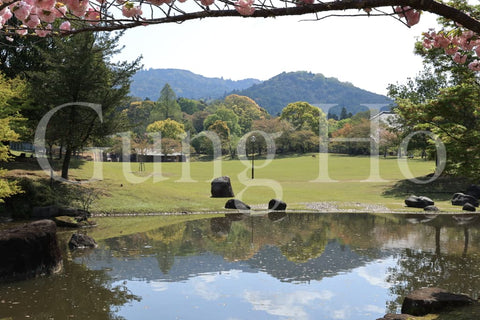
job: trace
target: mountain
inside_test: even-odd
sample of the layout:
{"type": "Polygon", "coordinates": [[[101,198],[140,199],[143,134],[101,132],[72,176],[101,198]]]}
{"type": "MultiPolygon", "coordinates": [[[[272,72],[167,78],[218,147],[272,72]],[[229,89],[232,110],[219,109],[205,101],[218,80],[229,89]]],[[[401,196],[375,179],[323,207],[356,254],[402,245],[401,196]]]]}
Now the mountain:
{"type": "Polygon", "coordinates": [[[157,100],[163,87],[168,82],[178,97],[209,100],[222,98],[233,93],[250,97],[273,116],[279,114],[284,107],[293,102],[304,101],[321,108],[326,113],[331,112],[339,116],[343,107],[349,112],[353,114],[370,109],[363,104],[386,105],[381,110],[388,110],[392,102],[389,98],[355,87],[350,83],[342,82],[335,78],[328,78],[322,75],[303,71],[282,73],[266,81],[262,81],[255,79],[247,79],[236,81],[219,78],[210,78],[199,75],[186,70],[176,69],[150,69],[137,72],[133,77],[131,88],[131,95],[144,99],[157,100]]]}
{"type": "Polygon", "coordinates": [[[178,97],[194,99],[204,99],[208,100],[222,98],[228,93],[237,90],[241,90],[250,87],[255,84],[260,83],[260,80],[254,79],[247,79],[236,81],[228,79],[218,78],[208,78],[191,72],[186,70],[176,69],[148,69],[139,71],[132,77],[131,92],[132,95],[143,99],[148,98],[151,100],[157,100],[163,87],[167,83],[170,85],[178,97]]]}
{"type": "Polygon", "coordinates": [[[373,93],[354,86],[350,83],[342,82],[335,78],[327,78],[321,74],[315,74],[303,71],[296,72],[282,73],[266,81],[254,85],[246,89],[234,91],[234,93],[250,97],[257,102],[260,106],[264,108],[272,115],[276,115],[280,113],[283,108],[291,102],[304,101],[322,108],[326,114],[329,110],[338,115],[343,107],[353,114],[361,111],[365,111],[370,108],[363,104],[376,105],[386,105],[382,110],[388,109],[387,105],[391,105],[392,101],[385,96],[373,93]]]}

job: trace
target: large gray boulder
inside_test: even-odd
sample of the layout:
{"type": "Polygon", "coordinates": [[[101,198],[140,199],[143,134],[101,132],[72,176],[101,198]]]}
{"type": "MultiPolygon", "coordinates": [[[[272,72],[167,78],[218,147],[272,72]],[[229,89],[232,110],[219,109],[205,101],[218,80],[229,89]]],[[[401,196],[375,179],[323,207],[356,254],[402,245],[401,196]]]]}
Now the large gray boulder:
{"type": "Polygon", "coordinates": [[[97,244],[95,240],[89,236],[84,234],[76,233],[71,235],[71,237],[68,244],[71,250],[80,249],[93,248],[97,247],[97,244]]]}
{"type": "Polygon", "coordinates": [[[221,177],[215,178],[211,183],[211,197],[234,197],[233,189],[232,188],[230,178],[227,176],[223,176],[221,177]]]}
{"type": "Polygon", "coordinates": [[[268,208],[269,210],[284,211],[286,210],[287,205],[284,201],[276,199],[271,199],[268,204],[268,208]]]}
{"type": "Polygon", "coordinates": [[[50,274],[60,271],[62,266],[62,259],[61,252],[58,245],[56,231],[56,226],[54,222],[50,220],[40,220],[14,228],[0,231],[0,282],[4,282],[22,280],[34,277],[43,274],[50,274]]]}
{"type": "Polygon", "coordinates": [[[478,200],[474,196],[462,193],[455,193],[453,196],[451,201],[452,205],[460,206],[464,206],[467,203],[469,203],[474,206],[478,208],[479,204],[478,200]]]}
{"type": "Polygon", "coordinates": [[[468,305],[475,303],[476,301],[467,296],[462,294],[457,294],[451,293],[443,289],[434,287],[432,288],[422,288],[412,292],[406,296],[403,302],[401,312],[404,314],[409,314],[415,316],[422,316],[439,312],[446,309],[468,305]]]}
{"type": "Polygon", "coordinates": [[[225,207],[226,209],[230,209],[245,210],[250,210],[251,208],[250,206],[241,201],[237,199],[230,199],[226,202],[225,207]]]}
{"type": "Polygon", "coordinates": [[[423,196],[419,196],[411,195],[411,196],[404,200],[407,207],[421,208],[424,208],[428,206],[434,205],[434,201],[427,197],[423,196]]]}

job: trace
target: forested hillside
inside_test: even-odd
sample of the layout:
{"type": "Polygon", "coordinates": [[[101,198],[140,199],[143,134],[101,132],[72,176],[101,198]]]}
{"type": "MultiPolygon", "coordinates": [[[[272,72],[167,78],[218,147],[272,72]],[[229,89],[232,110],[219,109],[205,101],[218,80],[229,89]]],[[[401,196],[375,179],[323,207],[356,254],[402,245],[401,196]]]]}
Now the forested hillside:
{"type": "MultiPolygon", "coordinates": [[[[149,69],[139,71],[133,78],[133,82],[131,86],[131,95],[143,99],[148,98],[153,101],[157,100],[164,85],[168,83],[178,97],[193,99],[202,99],[207,101],[222,99],[231,93],[249,97],[273,116],[278,115],[284,107],[293,102],[304,101],[322,108],[325,113],[329,112],[340,116],[343,107],[349,113],[354,114],[369,109],[363,104],[377,104],[388,105],[392,102],[386,97],[356,87],[349,83],[342,82],[335,78],[328,78],[322,75],[303,71],[298,72],[282,73],[266,81],[251,79],[235,81],[218,78],[208,78],[185,70],[175,69],[149,69]]],[[[383,110],[390,108],[386,106],[383,110]]]]}
{"type": "Polygon", "coordinates": [[[176,69],[150,69],[137,72],[133,77],[133,82],[131,85],[131,95],[143,99],[148,98],[155,101],[159,98],[161,89],[168,83],[178,97],[182,97],[192,99],[203,99],[208,100],[222,98],[234,90],[242,90],[260,82],[260,80],[254,79],[247,79],[235,81],[229,79],[217,78],[208,78],[191,72],[186,70],[176,69]]]}
{"type": "Polygon", "coordinates": [[[384,104],[388,105],[392,102],[387,97],[370,92],[356,87],[349,83],[341,82],[335,78],[327,78],[321,74],[315,74],[303,71],[299,72],[282,73],[268,80],[243,90],[236,91],[235,93],[240,95],[247,96],[256,101],[259,105],[267,110],[272,115],[277,115],[289,103],[299,101],[304,101],[314,105],[320,106],[324,104],[336,105],[329,110],[323,106],[321,107],[326,113],[329,111],[339,115],[343,107],[353,114],[369,109],[361,104],[384,104]]]}

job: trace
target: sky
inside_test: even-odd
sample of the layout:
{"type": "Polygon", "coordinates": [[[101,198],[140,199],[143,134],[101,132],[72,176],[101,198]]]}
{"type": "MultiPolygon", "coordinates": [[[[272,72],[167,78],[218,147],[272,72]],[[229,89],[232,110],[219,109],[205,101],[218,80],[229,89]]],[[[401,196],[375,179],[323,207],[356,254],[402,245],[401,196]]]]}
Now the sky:
{"type": "Polygon", "coordinates": [[[390,17],[333,17],[318,21],[307,21],[312,15],[274,18],[210,18],[178,24],[165,24],[153,26],[139,27],[127,31],[119,43],[126,46],[116,59],[123,60],[132,60],[141,55],[144,69],[155,68],[174,68],[188,70],[206,77],[215,77],[236,80],[251,78],[266,80],[282,72],[305,71],[322,74],[379,94],[386,94],[388,84],[403,83],[423,69],[421,59],[413,53],[415,39],[421,36],[421,33],[436,26],[436,16],[424,12],[419,24],[409,28],[390,17]]]}

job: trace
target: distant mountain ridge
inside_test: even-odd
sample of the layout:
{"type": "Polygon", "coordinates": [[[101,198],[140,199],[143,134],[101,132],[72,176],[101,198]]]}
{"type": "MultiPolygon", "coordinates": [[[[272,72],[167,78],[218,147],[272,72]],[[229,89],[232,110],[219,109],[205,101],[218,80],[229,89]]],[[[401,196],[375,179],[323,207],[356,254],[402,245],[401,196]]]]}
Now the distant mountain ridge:
{"type": "Polygon", "coordinates": [[[169,84],[178,97],[182,97],[196,100],[203,99],[208,100],[220,98],[235,90],[241,90],[249,87],[262,81],[255,79],[247,79],[235,81],[234,80],[219,78],[210,78],[199,75],[187,70],[177,69],[147,69],[138,71],[133,77],[130,90],[132,95],[143,99],[148,98],[155,101],[159,98],[160,92],[166,83],[169,84]]]}
{"type": "Polygon", "coordinates": [[[150,69],[139,71],[133,78],[131,89],[131,95],[144,99],[148,98],[152,100],[157,100],[161,90],[166,83],[170,85],[178,97],[209,100],[223,98],[232,93],[250,97],[274,116],[280,113],[282,109],[290,103],[300,101],[305,101],[311,104],[322,108],[325,113],[330,112],[339,116],[343,107],[350,113],[355,114],[361,111],[366,111],[374,105],[381,110],[388,110],[393,102],[388,97],[367,91],[354,86],[350,83],[342,82],[335,78],[328,78],[323,75],[304,71],[282,73],[266,81],[261,81],[257,79],[247,79],[235,81],[221,78],[208,78],[182,69],[150,69]]]}
{"type": "Polygon", "coordinates": [[[325,113],[329,111],[339,116],[344,106],[348,112],[355,114],[361,111],[366,111],[374,105],[380,109],[384,110],[388,109],[392,102],[388,97],[367,91],[354,86],[350,83],[342,82],[335,78],[328,78],[321,74],[314,74],[310,72],[299,71],[297,72],[282,73],[266,81],[254,85],[244,90],[235,91],[236,94],[247,96],[256,101],[260,106],[264,108],[272,115],[276,115],[281,112],[283,108],[291,102],[304,101],[322,108],[325,113]]]}

